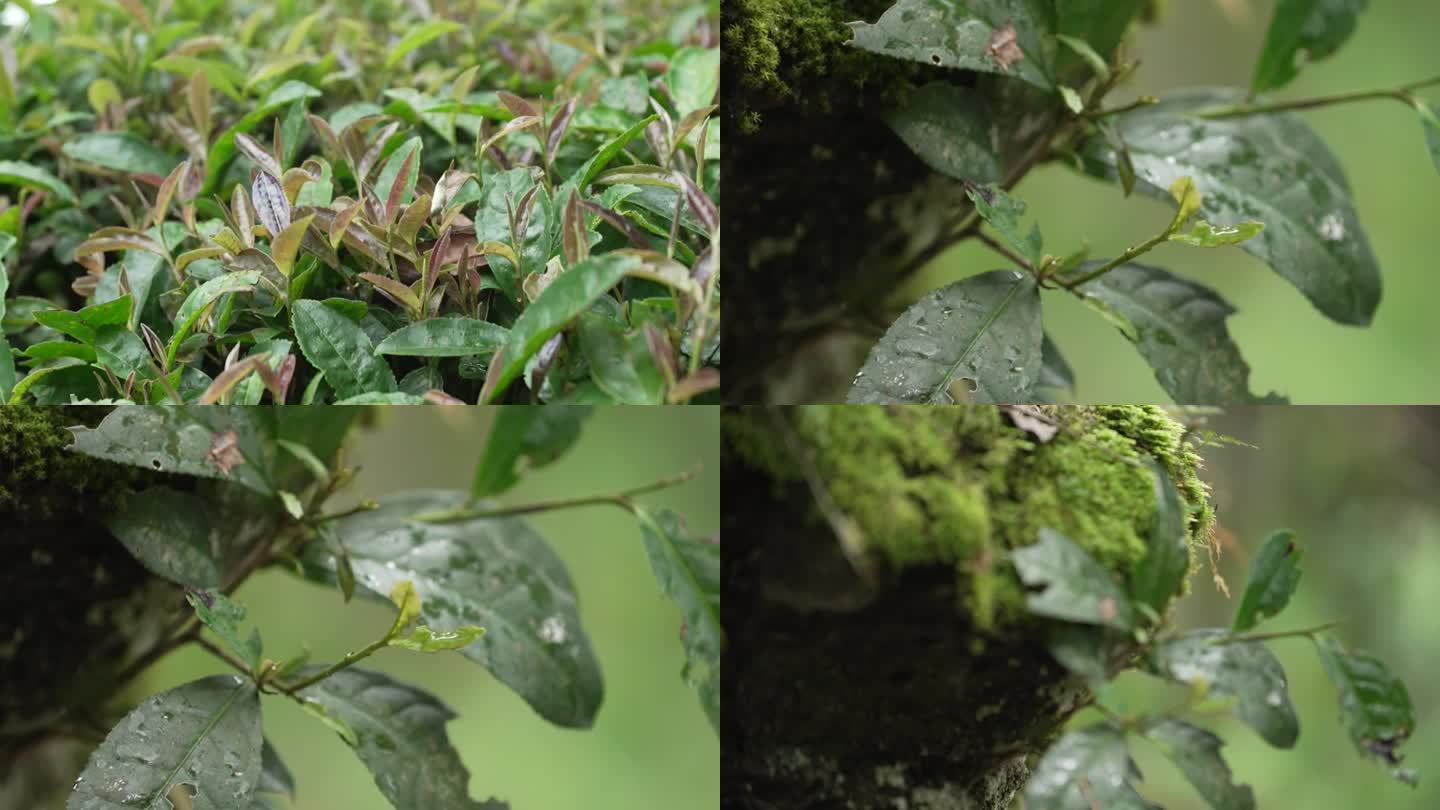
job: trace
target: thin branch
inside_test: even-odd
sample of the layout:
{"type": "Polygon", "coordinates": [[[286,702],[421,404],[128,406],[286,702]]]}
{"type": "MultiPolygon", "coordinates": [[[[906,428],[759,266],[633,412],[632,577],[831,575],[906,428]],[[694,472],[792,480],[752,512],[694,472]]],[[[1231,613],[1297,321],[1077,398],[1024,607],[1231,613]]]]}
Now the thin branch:
{"type": "Polygon", "coordinates": [[[1285,101],[1231,105],[1213,108],[1195,113],[1198,118],[1220,119],[1278,112],[1318,108],[1359,101],[1383,99],[1396,99],[1410,104],[1412,91],[1440,84],[1440,75],[1392,88],[1366,90],[1285,101]]]}
{"type": "Polygon", "coordinates": [[[388,646],[393,634],[387,633],[384,637],[368,645],[363,649],[346,654],[341,660],[310,676],[289,684],[275,684],[275,688],[284,693],[292,696],[307,687],[319,682],[369,656],[380,649],[388,646]]]}
{"type": "Polygon", "coordinates": [[[1120,106],[1086,113],[1085,117],[1091,120],[1096,120],[1130,111],[1139,108],[1159,103],[1160,99],[1154,96],[1143,95],[1130,102],[1120,106]]]}
{"type": "Polygon", "coordinates": [[[1157,245],[1167,240],[1174,228],[1169,228],[1140,244],[1133,246],[1114,258],[1108,261],[1097,269],[1074,278],[1054,278],[1055,283],[1059,286],[1072,291],[1077,287],[1102,276],[1117,267],[1147,252],[1157,245]]]}
{"type": "Polygon", "coordinates": [[[629,509],[631,499],[636,496],[680,485],[693,479],[699,471],[697,467],[681,473],[617,493],[548,500],[507,507],[489,508],[470,508],[464,507],[415,515],[413,519],[423,522],[438,524],[460,522],[477,519],[522,515],[546,511],[595,505],[613,505],[629,509]]]}
{"type": "Polygon", "coordinates": [[[1264,641],[1297,637],[1312,637],[1316,634],[1338,627],[1339,622],[1330,622],[1321,625],[1297,630],[1249,634],[1230,634],[1216,641],[1217,644],[1223,644],[1243,642],[1264,641]]]}
{"type": "Polygon", "coordinates": [[[198,636],[195,640],[197,644],[208,652],[224,661],[239,672],[249,677],[253,677],[254,673],[252,673],[248,665],[217,645],[202,636],[198,636]]]}
{"type": "Polygon", "coordinates": [[[977,234],[977,238],[985,245],[1018,266],[1032,273],[1034,269],[1029,261],[1012,250],[985,232],[981,231],[977,234]]]}

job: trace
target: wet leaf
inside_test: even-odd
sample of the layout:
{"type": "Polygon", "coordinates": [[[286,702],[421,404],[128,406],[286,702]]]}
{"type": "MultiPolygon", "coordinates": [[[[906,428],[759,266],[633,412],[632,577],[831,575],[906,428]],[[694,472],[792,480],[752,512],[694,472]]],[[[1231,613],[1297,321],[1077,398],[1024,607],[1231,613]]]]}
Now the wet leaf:
{"type": "MultiPolygon", "coordinates": [[[[1207,108],[1238,103],[1244,98],[1237,90],[1203,89],[1176,93],[1157,104],[1115,116],[1115,124],[1130,150],[1140,192],[1169,200],[1168,185],[1189,174],[1204,197],[1200,214],[1212,224],[1229,225],[1248,220],[1263,221],[1266,229],[1240,246],[1260,259],[1295,286],[1325,315],[1343,324],[1369,324],[1379,300],[1381,286],[1378,265],[1359,222],[1345,178],[1335,158],[1309,126],[1293,114],[1276,114],[1200,120],[1188,114],[1207,108]]],[[[1116,156],[1102,138],[1091,138],[1081,149],[1086,171],[1099,176],[1114,175],[1116,156]]]]}
{"type": "Polygon", "coordinates": [[[169,408],[120,407],[107,414],[97,428],[74,427],[75,441],[71,449],[85,455],[156,471],[227,480],[266,495],[273,493],[268,460],[262,445],[263,420],[258,412],[253,414],[244,408],[190,406],[169,408]],[[220,469],[211,455],[216,437],[231,431],[236,433],[236,447],[244,463],[227,470],[220,469]]]}
{"type": "Polygon", "coordinates": [[[114,537],[151,572],[175,583],[197,588],[218,587],[221,583],[221,562],[210,545],[211,526],[204,501],[194,495],[158,485],[129,497],[122,507],[107,518],[106,526],[114,537]]]}
{"type": "Polygon", "coordinates": [[[1369,0],[1278,0],[1251,83],[1251,93],[1256,94],[1285,86],[1298,75],[1298,63],[1302,58],[1306,62],[1322,60],[1336,52],[1352,35],[1369,0]]]}
{"type": "Polygon", "coordinates": [[[1232,628],[1236,632],[1243,632],[1251,629],[1264,620],[1279,614],[1286,606],[1298,585],[1301,573],[1299,567],[1303,553],[1294,540],[1294,532],[1282,529],[1271,534],[1251,563],[1245,590],[1237,609],[1232,628]]]}
{"type": "Polygon", "coordinates": [[[851,46],[875,53],[915,61],[934,66],[1012,75],[1046,89],[1052,88],[1053,47],[1045,44],[1046,37],[1054,33],[1045,14],[1037,14],[1029,5],[1002,0],[974,0],[958,3],[947,0],[900,0],[882,14],[877,23],[856,22],[848,23],[855,32],[851,46]]]}
{"type": "Polygon", "coordinates": [[[1293,748],[1299,733],[1299,725],[1280,663],[1263,643],[1251,641],[1224,642],[1227,632],[1219,629],[1201,629],[1161,642],[1154,648],[1149,666],[1156,675],[1185,684],[1208,693],[1236,699],[1235,711],[1240,720],[1255,729],[1270,745],[1283,749],[1293,748]]]}
{"type": "Polygon", "coordinates": [[[1109,572],[1082,549],[1057,531],[1041,528],[1037,543],[1011,551],[1011,558],[1023,583],[1031,588],[1042,587],[1042,591],[1029,593],[1026,606],[1033,613],[1067,621],[1110,626],[1124,631],[1135,626],[1135,613],[1131,602],[1109,572]]]}
{"type": "Polygon", "coordinates": [[[172,810],[167,796],[176,786],[193,786],[194,810],[224,810],[249,801],[260,777],[262,743],[260,706],[255,685],[230,674],[197,680],[150,697],[124,717],[91,756],[66,805],[69,810],[172,810]]]}
{"type": "Polygon", "coordinates": [[[75,194],[65,183],[46,170],[28,163],[5,160],[0,162],[0,185],[11,185],[41,189],[51,193],[63,201],[72,203],[76,202],[75,194]]]}
{"type": "Polygon", "coordinates": [[[1141,779],[1140,771],[1130,756],[1124,732],[1115,726],[1105,724],[1068,732],[1055,743],[1043,757],[1026,785],[1024,799],[1027,810],[1160,810],[1137,794],[1133,784],[1141,779]]]}
{"type": "MultiPolygon", "coordinates": [[[[1237,404],[1278,401],[1275,395],[1259,399],[1249,391],[1249,368],[1227,331],[1225,321],[1235,310],[1210,288],[1155,267],[1128,262],[1077,288],[1083,295],[1116,313],[1132,331],[1122,330],[1155,371],[1157,380],[1170,396],[1179,404],[1237,404]]],[[[1086,272],[1100,265],[1099,261],[1082,265],[1080,272],[1086,272]]]]}
{"type": "Polygon", "coordinates": [[[1361,753],[1392,767],[1392,776],[1413,786],[1418,778],[1414,772],[1396,767],[1404,759],[1396,750],[1410,737],[1415,727],[1410,698],[1403,682],[1391,673],[1379,659],[1367,654],[1348,651],[1333,636],[1321,635],[1315,639],[1316,648],[1328,677],[1336,687],[1339,697],[1342,720],[1352,741],[1361,753]]]}
{"type": "Polygon", "coordinates": [[[375,349],[376,354],[431,357],[458,357],[491,354],[507,340],[508,330],[495,324],[470,318],[447,317],[424,320],[401,328],[387,336],[375,349]]]}
{"type": "MultiPolygon", "coordinates": [[[[412,519],[416,514],[449,511],[466,505],[469,496],[462,492],[425,491],[392,496],[382,501],[378,510],[356,514],[333,523],[353,561],[358,593],[384,601],[398,582],[409,579],[422,599],[421,620],[436,631],[449,631],[462,626],[483,626],[487,633],[459,652],[492,672],[548,720],[564,727],[588,727],[593,721],[603,693],[599,666],[581,625],[573,586],[560,558],[527,524],[515,518],[494,518],[451,523],[425,523],[412,519]]],[[[311,545],[303,557],[307,577],[333,583],[334,556],[311,545]]]]}
{"type": "Polygon", "coordinates": [[[1215,810],[1254,810],[1256,804],[1253,792],[1249,786],[1235,784],[1230,770],[1220,753],[1223,744],[1219,737],[1204,729],[1183,721],[1171,718],[1164,718],[1148,723],[1142,732],[1159,745],[1211,807],[1215,810]]]}
{"type": "Polygon", "coordinates": [[[387,70],[398,64],[407,54],[444,35],[458,31],[464,30],[464,26],[456,22],[445,20],[432,20],[421,25],[410,28],[405,35],[389,50],[385,62],[385,66],[387,70]]]}
{"type": "Polygon", "coordinates": [[[566,270],[525,310],[512,326],[504,351],[504,356],[488,401],[493,401],[523,369],[526,363],[551,337],[559,332],[626,276],[643,265],[643,260],[635,255],[614,252],[595,256],[566,270]]]}
{"type": "Polygon", "coordinates": [[[725,638],[721,623],[720,590],[720,546],[688,535],[677,515],[665,509],[653,514],[636,506],[635,514],[641,525],[646,551],[652,570],[664,592],[681,610],[686,659],[682,677],[699,695],[701,704],[715,731],[719,734],[721,659],[725,638]]]}
{"type": "Polygon", "coordinates": [[[1073,371],[1060,352],[1058,345],[1046,333],[1042,341],[1042,363],[1039,376],[1036,382],[1037,389],[1050,389],[1074,395],[1075,383],[1073,371]]]}
{"type": "Polygon", "coordinates": [[[321,302],[313,300],[299,300],[291,304],[293,329],[303,352],[312,365],[325,373],[326,380],[341,399],[364,393],[389,393],[398,390],[395,378],[387,363],[374,355],[374,344],[358,325],[321,302]]]}
{"type": "Polygon", "coordinates": [[[969,89],[945,82],[935,82],[919,87],[910,93],[905,105],[886,114],[884,120],[918,157],[933,169],[954,178],[971,180],[978,183],[995,183],[1001,181],[1002,173],[1000,159],[994,148],[990,130],[993,118],[983,96],[969,89]]]}
{"type": "Polygon", "coordinates": [[[471,490],[472,497],[479,498],[500,494],[514,486],[523,472],[545,466],[559,459],[578,440],[584,421],[591,415],[591,407],[582,405],[552,405],[545,408],[506,408],[498,410],[486,447],[477,467],[471,490]]]}
{"type": "Polygon", "coordinates": [[[262,643],[258,629],[253,629],[248,636],[244,636],[240,628],[247,615],[245,608],[230,599],[222,592],[209,590],[197,591],[187,591],[186,599],[194,609],[198,618],[250,667],[252,672],[258,672],[262,658],[262,643]]]}
{"type": "Polygon", "coordinates": [[[1150,466],[1154,487],[1156,506],[1155,520],[1150,532],[1147,552],[1132,576],[1130,594],[1137,603],[1148,605],[1158,615],[1164,616],[1166,607],[1179,591],[1189,571],[1191,561],[1186,506],[1176,490],[1169,473],[1159,462],[1152,458],[1150,466]]]}
{"type": "Polygon", "coordinates": [[[960,378],[974,381],[974,402],[1022,403],[1030,401],[1041,367],[1042,330],[1038,289],[1032,277],[1010,270],[997,270],[977,275],[931,292],[904,312],[873,348],[855,380],[848,397],[850,403],[910,402],[944,404],[953,400],[947,389],[960,378]]]}
{"type": "Polygon", "coordinates": [[[63,153],[71,159],[127,174],[150,174],[166,177],[179,161],[146,141],[128,133],[96,132],[67,139],[62,148],[63,153]]]}

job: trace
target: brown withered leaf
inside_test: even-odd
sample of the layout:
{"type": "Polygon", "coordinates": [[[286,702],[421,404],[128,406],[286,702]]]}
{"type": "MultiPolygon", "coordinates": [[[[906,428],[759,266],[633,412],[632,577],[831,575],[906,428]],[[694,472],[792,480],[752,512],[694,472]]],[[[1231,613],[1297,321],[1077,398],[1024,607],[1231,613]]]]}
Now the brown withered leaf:
{"type": "Polygon", "coordinates": [[[993,31],[984,53],[996,62],[1001,71],[1008,72],[1011,66],[1024,58],[1024,54],[1018,44],[1017,37],[1017,31],[1012,21],[993,31]]]}
{"type": "Polygon", "coordinates": [[[1000,405],[1000,410],[1004,412],[1014,426],[1023,430],[1030,434],[1040,443],[1046,443],[1053,439],[1060,429],[1059,424],[1034,405],[1000,405]]]}
{"type": "Polygon", "coordinates": [[[238,447],[238,434],[233,429],[214,436],[206,458],[217,467],[223,475],[229,475],[234,468],[244,462],[244,458],[238,447]]]}

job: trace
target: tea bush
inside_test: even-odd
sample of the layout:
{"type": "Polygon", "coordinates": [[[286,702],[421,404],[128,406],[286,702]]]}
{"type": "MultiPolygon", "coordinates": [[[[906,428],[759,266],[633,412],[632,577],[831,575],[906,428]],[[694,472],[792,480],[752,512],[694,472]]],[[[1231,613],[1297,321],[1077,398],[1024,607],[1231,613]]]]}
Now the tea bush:
{"type": "Polygon", "coordinates": [[[257,403],[472,401],[664,403],[714,398],[719,384],[719,123],[712,118],[719,82],[718,3],[453,0],[342,0],[327,3],[226,0],[75,2],[29,7],[29,17],[3,34],[16,59],[0,79],[0,244],[7,272],[0,280],[0,397],[42,403],[109,400],[257,403]]]}

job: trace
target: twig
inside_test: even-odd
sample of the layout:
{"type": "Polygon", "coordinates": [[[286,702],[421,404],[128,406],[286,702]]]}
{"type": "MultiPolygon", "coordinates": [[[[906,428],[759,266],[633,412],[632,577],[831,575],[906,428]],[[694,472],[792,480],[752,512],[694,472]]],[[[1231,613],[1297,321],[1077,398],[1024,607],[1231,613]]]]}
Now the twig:
{"type": "Polygon", "coordinates": [[[520,515],[553,510],[594,505],[615,505],[629,510],[631,499],[636,496],[680,485],[693,479],[698,472],[698,467],[641,486],[611,494],[597,495],[548,500],[508,507],[488,508],[470,508],[464,507],[415,515],[413,519],[423,522],[441,524],[479,519],[520,515]]]}
{"type": "Polygon", "coordinates": [[[1104,275],[1116,267],[1129,261],[1147,252],[1160,243],[1167,241],[1174,228],[1168,228],[1162,232],[1140,244],[1133,246],[1093,271],[1074,278],[1054,278],[1055,283],[1062,288],[1073,290],[1077,287],[1104,275]]]}
{"type": "Polygon", "coordinates": [[[1286,101],[1240,104],[1213,108],[1195,113],[1196,118],[1220,119],[1278,112],[1318,108],[1351,102],[1391,98],[1410,103],[1412,91],[1440,84],[1440,75],[1392,88],[1358,91],[1286,101]]]}
{"type": "Polygon", "coordinates": [[[982,231],[976,237],[988,247],[1018,266],[1032,272],[1034,269],[1029,261],[1016,253],[1007,246],[982,231]]]}
{"type": "Polygon", "coordinates": [[[1330,622],[1321,625],[1297,630],[1252,634],[1230,634],[1214,642],[1220,644],[1244,642],[1264,641],[1296,637],[1312,637],[1316,634],[1338,627],[1339,622],[1330,622]]]}
{"type": "Polygon", "coordinates": [[[350,666],[389,645],[392,636],[390,632],[385,636],[358,651],[347,653],[341,660],[310,676],[289,684],[275,684],[275,688],[288,695],[292,695],[305,688],[319,682],[341,670],[350,666]]]}
{"type": "Polygon", "coordinates": [[[240,660],[202,636],[198,636],[195,640],[197,644],[208,652],[224,661],[239,672],[247,676],[253,677],[250,667],[240,660]]]}

